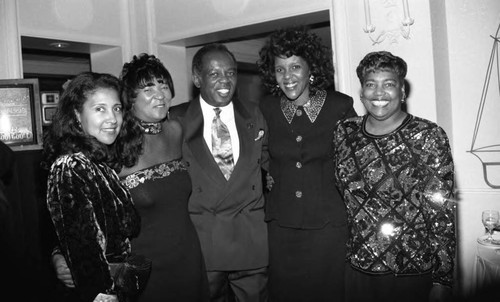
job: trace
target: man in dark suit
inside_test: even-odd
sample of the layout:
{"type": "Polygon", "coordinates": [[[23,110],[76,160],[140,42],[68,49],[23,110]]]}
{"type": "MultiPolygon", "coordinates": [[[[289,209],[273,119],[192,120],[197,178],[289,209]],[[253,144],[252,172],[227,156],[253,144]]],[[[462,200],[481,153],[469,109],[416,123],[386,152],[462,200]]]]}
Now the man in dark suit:
{"type": "Polygon", "coordinates": [[[234,301],[235,296],[238,301],[267,301],[267,274],[268,256],[267,231],[264,219],[264,201],[261,168],[268,161],[266,124],[257,104],[239,101],[235,95],[237,80],[237,65],[233,55],[223,44],[210,44],[200,49],[193,58],[193,83],[200,91],[200,96],[192,101],[181,119],[184,133],[183,158],[187,163],[193,186],[193,190],[189,202],[189,211],[199,236],[205,260],[210,288],[211,301],[234,301]],[[216,152],[217,143],[228,139],[230,141],[222,155],[216,152]],[[221,125],[226,131],[222,134],[217,127],[221,125]],[[219,124],[215,121],[220,116],[219,124]]]}

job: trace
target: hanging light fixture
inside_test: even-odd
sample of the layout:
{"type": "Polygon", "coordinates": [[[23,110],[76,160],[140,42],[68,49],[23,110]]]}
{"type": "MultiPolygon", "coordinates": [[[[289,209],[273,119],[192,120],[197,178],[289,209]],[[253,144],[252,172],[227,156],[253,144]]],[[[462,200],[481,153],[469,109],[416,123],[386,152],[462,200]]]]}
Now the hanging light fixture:
{"type": "Polygon", "coordinates": [[[500,24],[496,32],[495,36],[491,36],[494,40],[489,62],[487,69],[474,129],[471,147],[469,151],[481,161],[483,168],[483,174],[486,184],[492,188],[496,189],[500,189],[500,182],[496,184],[492,183],[490,178],[495,175],[499,175],[500,170],[494,171],[491,169],[495,167],[500,167],[500,139],[498,129],[494,130],[499,125],[495,122],[498,116],[484,115],[489,114],[497,115],[497,110],[491,108],[498,108],[498,102],[500,99],[500,62],[499,60],[500,24]],[[490,84],[492,89],[492,94],[488,95],[490,84]]]}

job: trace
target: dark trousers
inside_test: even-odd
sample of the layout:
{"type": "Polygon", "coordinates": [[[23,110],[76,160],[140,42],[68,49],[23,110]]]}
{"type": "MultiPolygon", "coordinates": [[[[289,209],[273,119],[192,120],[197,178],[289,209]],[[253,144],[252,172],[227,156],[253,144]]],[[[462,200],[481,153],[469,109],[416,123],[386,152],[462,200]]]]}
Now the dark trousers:
{"type": "Polygon", "coordinates": [[[268,300],[267,283],[268,279],[267,272],[267,267],[257,269],[238,271],[207,271],[210,293],[210,302],[264,302],[268,300]]]}
{"type": "Polygon", "coordinates": [[[344,301],[344,275],[346,251],[347,226],[335,227],[329,224],[321,229],[298,229],[282,227],[275,221],[270,221],[268,225],[269,244],[270,250],[269,279],[269,296],[271,302],[299,302],[344,301]]]}
{"type": "Polygon", "coordinates": [[[346,270],[346,302],[356,302],[360,301],[367,302],[376,302],[380,301],[389,302],[397,302],[401,301],[410,302],[425,302],[429,301],[429,295],[432,285],[432,278],[430,273],[421,275],[407,276],[394,276],[393,274],[379,275],[368,274],[358,271],[347,265],[346,270]]]}

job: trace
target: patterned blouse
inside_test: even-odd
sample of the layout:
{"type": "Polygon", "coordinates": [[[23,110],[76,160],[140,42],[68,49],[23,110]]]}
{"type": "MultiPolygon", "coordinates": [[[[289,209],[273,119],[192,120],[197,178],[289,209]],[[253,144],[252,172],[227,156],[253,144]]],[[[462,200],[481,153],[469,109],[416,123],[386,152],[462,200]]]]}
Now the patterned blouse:
{"type": "Polygon", "coordinates": [[[334,142],[337,184],[347,206],[350,235],[348,243],[348,260],[355,269],[372,274],[416,275],[432,272],[433,282],[452,286],[456,242],[455,227],[456,204],[453,200],[454,168],[448,139],[443,129],[429,121],[409,115],[395,131],[386,135],[376,136],[364,132],[367,115],[360,117],[350,118],[339,123],[335,131],[334,142]]]}
{"type": "Polygon", "coordinates": [[[47,204],[59,241],[60,249],[67,262],[75,282],[77,292],[83,301],[92,301],[98,293],[114,293],[114,286],[110,274],[108,263],[120,261],[131,252],[130,239],[138,235],[140,228],[140,218],[135,209],[128,190],[122,186],[116,173],[105,164],[92,161],[82,153],[76,153],[61,156],[52,164],[48,180],[47,204]]]}

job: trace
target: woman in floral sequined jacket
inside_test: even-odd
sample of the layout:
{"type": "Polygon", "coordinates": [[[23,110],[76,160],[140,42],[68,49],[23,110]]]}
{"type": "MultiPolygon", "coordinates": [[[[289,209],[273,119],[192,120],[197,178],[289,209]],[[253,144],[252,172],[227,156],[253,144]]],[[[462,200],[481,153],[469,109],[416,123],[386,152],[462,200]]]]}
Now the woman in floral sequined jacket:
{"type": "Polygon", "coordinates": [[[450,296],[453,277],[456,242],[455,229],[455,203],[453,199],[454,167],[449,143],[445,131],[434,123],[407,113],[401,109],[405,99],[404,79],[407,71],[407,65],[402,59],[387,52],[381,51],[367,54],[356,70],[361,83],[361,100],[367,111],[365,116],[346,119],[337,124],[334,140],[334,155],[336,168],[336,180],[347,207],[350,236],[348,243],[348,258],[349,266],[346,271],[346,290],[347,301],[441,301],[450,296]]]}

